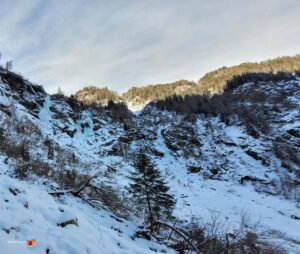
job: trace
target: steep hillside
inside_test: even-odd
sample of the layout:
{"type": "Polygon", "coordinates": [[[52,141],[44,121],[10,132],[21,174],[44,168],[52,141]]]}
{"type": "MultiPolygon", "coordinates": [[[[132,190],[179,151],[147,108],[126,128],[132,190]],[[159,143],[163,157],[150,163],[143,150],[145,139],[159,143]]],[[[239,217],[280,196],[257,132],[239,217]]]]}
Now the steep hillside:
{"type": "Polygon", "coordinates": [[[58,199],[48,194],[51,185],[45,185],[45,180],[33,179],[30,182],[22,181],[6,176],[9,172],[8,167],[3,161],[5,158],[1,157],[0,168],[1,166],[1,173],[0,200],[1,204],[0,211],[1,216],[0,225],[1,229],[0,234],[0,241],[1,253],[18,253],[23,254],[32,253],[57,253],[61,254],[90,253],[123,253],[134,254],[153,253],[176,253],[166,247],[154,242],[147,241],[143,239],[133,239],[134,234],[138,230],[135,224],[128,221],[118,219],[108,212],[104,210],[97,210],[84,202],[70,196],[65,196],[58,199]],[[36,240],[36,246],[32,247],[26,247],[29,240],[36,240]]]}
{"type": "MultiPolygon", "coordinates": [[[[187,91],[193,90],[193,87],[196,86],[196,83],[190,81],[184,80],[179,81],[167,84],[163,84],[149,85],[141,87],[134,87],[130,89],[122,95],[123,100],[125,101],[129,108],[135,111],[140,110],[146,105],[152,101],[158,100],[160,99],[164,99],[172,95],[185,95],[187,91]]],[[[188,95],[191,92],[187,92],[188,95]]]]}
{"type": "Polygon", "coordinates": [[[1,69],[0,94],[0,147],[1,159],[0,170],[2,204],[0,220],[1,249],[16,253],[97,253],[100,249],[107,253],[176,253],[172,248],[192,253],[225,253],[228,249],[240,254],[243,247],[247,253],[253,253],[254,249],[261,253],[300,253],[300,248],[300,166],[300,78],[291,74],[268,77],[258,75],[254,81],[242,78],[222,95],[213,96],[175,97],[147,105],[138,115],[124,113],[123,108],[115,105],[108,107],[91,107],[83,105],[75,99],[57,95],[47,95],[42,87],[34,85],[14,73],[1,69]],[[185,228],[188,234],[182,234],[191,241],[194,249],[177,233],[162,227],[158,236],[154,237],[147,231],[142,211],[130,197],[128,176],[134,168],[134,159],[142,148],[164,178],[176,203],[173,214],[176,219],[170,223],[178,228],[185,228]],[[23,245],[7,244],[9,240],[23,240],[29,236],[36,238],[38,245],[35,249],[26,249],[23,245]],[[61,226],[70,220],[74,220],[71,225],[61,226]]]}
{"type": "Polygon", "coordinates": [[[266,73],[289,72],[293,73],[300,70],[300,54],[292,57],[287,56],[285,57],[280,57],[273,59],[268,60],[257,63],[243,63],[239,65],[230,67],[223,67],[214,71],[208,73],[203,76],[199,81],[199,89],[197,89],[200,93],[208,91],[211,93],[221,93],[226,86],[227,82],[235,76],[240,75],[244,73],[260,73],[258,72],[266,73]]]}

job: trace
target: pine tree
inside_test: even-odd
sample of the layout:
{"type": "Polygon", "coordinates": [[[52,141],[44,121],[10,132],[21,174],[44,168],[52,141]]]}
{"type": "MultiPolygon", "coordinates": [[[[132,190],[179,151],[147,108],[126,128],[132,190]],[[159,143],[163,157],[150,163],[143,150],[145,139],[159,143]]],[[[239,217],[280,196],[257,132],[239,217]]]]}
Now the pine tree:
{"type": "Polygon", "coordinates": [[[62,91],[60,86],[59,86],[57,91],[57,95],[62,96],[64,96],[64,92],[62,91]]]}
{"type": "Polygon", "coordinates": [[[161,220],[167,220],[171,218],[173,209],[175,204],[175,200],[171,195],[167,193],[169,189],[163,179],[159,171],[146,155],[144,152],[139,152],[134,162],[135,171],[131,173],[129,179],[132,181],[129,188],[130,192],[137,203],[139,205],[146,211],[145,219],[147,224],[149,224],[151,232],[159,230],[155,227],[155,222],[161,220]]]}
{"type": "Polygon", "coordinates": [[[11,71],[12,69],[12,61],[7,61],[6,64],[6,68],[5,66],[6,70],[11,71]]]}

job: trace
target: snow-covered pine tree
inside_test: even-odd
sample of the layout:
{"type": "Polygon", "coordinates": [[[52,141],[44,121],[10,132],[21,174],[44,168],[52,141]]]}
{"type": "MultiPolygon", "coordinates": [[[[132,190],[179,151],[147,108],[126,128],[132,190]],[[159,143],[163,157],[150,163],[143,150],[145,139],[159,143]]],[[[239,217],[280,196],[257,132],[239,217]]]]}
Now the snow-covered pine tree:
{"type": "Polygon", "coordinates": [[[158,230],[157,224],[154,222],[161,220],[168,220],[172,218],[172,213],[175,203],[174,199],[169,193],[168,195],[169,188],[164,181],[159,171],[144,152],[140,151],[137,155],[134,161],[134,165],[135,171],[131,172],[129,178],[131,181],[129,188],[129,190],[138,205],[146,211],[145,221],[150,227],[150,231],[153,232],[158,230]]]}

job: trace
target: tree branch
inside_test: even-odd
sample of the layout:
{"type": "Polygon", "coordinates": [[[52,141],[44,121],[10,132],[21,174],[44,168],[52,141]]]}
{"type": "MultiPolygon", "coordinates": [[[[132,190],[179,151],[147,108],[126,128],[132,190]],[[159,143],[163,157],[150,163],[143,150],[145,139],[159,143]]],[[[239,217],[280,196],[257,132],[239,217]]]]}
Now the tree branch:
{"type": "Polygon", "coordinates": [[[64,190],[52,192],[48,192],[49,195],[58,196],[67,194],[71,194],[77,197],[78,197],[81,192],[87,187],[91,186],[91,182],[96,176],[94,175],[92,176],[90,176],[80,187],[76,189],[64,190]]]}
{"type": "Polygon", "coordinates": [[[194,250],[196,253],[201,254],[194,244],[182,233],[179,230],[172,226],[164,222],[160,221],[156,221],[154,222],[165,226],[171,229],[184,239],[194,250]]]}

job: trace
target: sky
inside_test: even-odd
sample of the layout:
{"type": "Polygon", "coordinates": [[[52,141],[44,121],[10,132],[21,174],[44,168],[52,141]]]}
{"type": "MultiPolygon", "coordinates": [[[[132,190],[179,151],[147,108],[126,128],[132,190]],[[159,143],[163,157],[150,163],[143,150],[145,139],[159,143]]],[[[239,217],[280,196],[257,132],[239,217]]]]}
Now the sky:
{"type": "Polygon", "coordinates": [[[8,60],[13,60],[13,70],[22,74],[32,82],[43,85],[47,92],[55,93],[59,87],[69,95],[86,86],[108,87],[121,93],[133,86],[140,86],[148,84],[164,83],[185,79],[197,81],[207,72],[223,66],[229,66],[248,61],[259,61],[284,55],[294,55],[300,52],[300,0],[146,0],[25,0],[0,0],[0,51],[2,55],[1,64],[8,60]]]}

